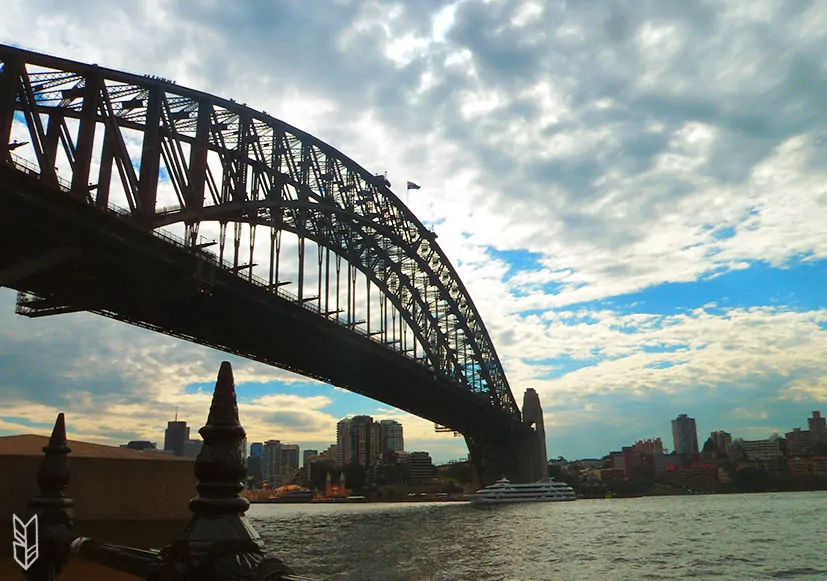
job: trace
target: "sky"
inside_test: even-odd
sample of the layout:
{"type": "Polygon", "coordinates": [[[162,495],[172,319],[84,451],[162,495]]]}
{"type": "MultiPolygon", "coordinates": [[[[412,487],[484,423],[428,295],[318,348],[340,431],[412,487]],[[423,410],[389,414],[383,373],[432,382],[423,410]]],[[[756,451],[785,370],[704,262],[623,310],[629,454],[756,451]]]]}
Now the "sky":
{"type": "MultiPolygon", "coordinates": [[[[407,199],[416,216],[432,227],[482,315],[519,403],[526,388],[536,388],[543,404],[549,457],[598,457],[640,439],[659,437],[672,449],[671,420],[682,412],[696,418],[701,443],[718,428],[748,440],[804,426],[812,409],[827,412],[827,234],[823,226],[827,200],[827,8],[818,2],[757,0],[690,3],[680,0],[590,2],[297,0],[228,2],[187,0],[88,1],[4,0],[0,42],[135,73],[159,76],[260,109],[322,139],[375,173],[387,172],[397,194],[408,179],[422,186],[407,199]]],[[[14,315],[14,292],[0,292],[0,434],[47,433],[58,411],[65,411],[70,437],[112,445],[139,438],[163,442],[163,428],[176,412],[194,429],[203,425],[219,363],[229,359],[235,370],[241,417],[251,441],[273,438],[322,450],[335,441],[336,420],[361,413],[403,422],[407,450],[427,450],[439,462],[467,455],[463,439],[433,432],[433,424],[371,400],[290,373],[85,313],[31,320],[14,315]]]]}

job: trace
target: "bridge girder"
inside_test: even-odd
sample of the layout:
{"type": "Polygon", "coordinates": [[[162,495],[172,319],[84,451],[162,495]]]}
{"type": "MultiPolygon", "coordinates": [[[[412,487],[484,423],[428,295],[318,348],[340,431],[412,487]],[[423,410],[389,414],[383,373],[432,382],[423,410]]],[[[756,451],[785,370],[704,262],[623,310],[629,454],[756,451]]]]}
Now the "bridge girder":
{"type": "MultiPolygon", "coordinates": [[[[431,233],[392,192],[384,176],[374,175],[334,148],[311,135],[257,110],[158,78],[125,73],[0,45],[0,162],[10,163],[19,154],[10,143],[16,115],[28,132],[30,159],[41,179],[102,210],[114,210],[142,229],[159,233],[171,225],[184,224],[186,246],[195,249],[204,245],[198,238],[201,223],[220,223],[219,265],[253,282],[255,228],[270,229],[269,272],[258,279],[271,292],[284,296],[278,271],[279,255],[274,249],[282,232],[290,232],[299,239],[300,251],[297,303],[327,318],[334,312],[320,294],[310,298],[303,294],[304,239],[319,245],[317,287],[322,290],[322,248],[334,253],[337,269],[341,259],[367,277],[368,329],[370,337],[370,283],[414,336],[413,358],[421,348],[431,370],[484,397],[519,423],[520,413],[489,335],[465,286],[431,233]],[[243,263],[239,224],[250,229],[249,264],[243,263]],[[233,224],[232,261],[224,261],[226,225],[233,224]],[[62,163],[69,166],[71,179],[65,182],[55,169],[62,163]],[[117,197],[127,207],[119,210],[113,202],[117,197]]],[[[404,336],[393,331],[392,347],[404,356],[409,356],[404,336]]],[[[358,323],[349,293],[346,325],[355,330],[358,323]]],[[[384,307],[379,333],[388,343],[388,306],[384,307]]],[[[338,279],[335,306],[339,310],[338,279]]],[[[357,301],[354,275],[353,304],[357,301]]]]}

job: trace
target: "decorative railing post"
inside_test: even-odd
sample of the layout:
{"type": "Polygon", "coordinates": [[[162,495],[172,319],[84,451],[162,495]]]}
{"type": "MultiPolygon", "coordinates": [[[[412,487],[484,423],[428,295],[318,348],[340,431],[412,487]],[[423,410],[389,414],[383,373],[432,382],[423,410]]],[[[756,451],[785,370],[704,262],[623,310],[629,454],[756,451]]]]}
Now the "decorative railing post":
{"type": "Polygon", "coordinates": [[[228,362],[222,362],[206,425],[200,431],[205,443],[195,463],[198,495],[190,501],[189,506],[194,515],[181,536],[161,551],[137,549],[105,543],[75,534],[72,530],[72,501],[63,493],[69,479],[68,452],[63,413],[59,415],[48,446],[43,448],[45,455],[38,477],[41,493],[30,502],[32,514],[37,514],[40,526],[41,555],[27,573],[27,581],[55,581],[70,555],[152,581],[311,581],[297,576],[278,558],[265,558],[261,538],[243,516],[250,502],[240,496],[246,476],[246,463],[241,442],[246,434],[240,423],[231,366],[228,362]]]}
{"type": "Polygon", "coordinates": [[[256,580],[274,580],[290,578],[292,571],[278,559],[264,557],[263,544],[258,534],[243,516],[249,506],[249,501],[240,496],[246,476],[246,461],[241,443],[247,433],[240,424],[232,369],[229,362],[223,362],[220,368],[206,425],[198,431],[203,439],[203,447],[195,462],[198,496],[190,500],[189,507],[194,515],[181,536],[162,552],[163,570],[159,572],[158,579],[217,581],[256,580]]]}
{"type": "Polygon", "coordinates": [[[38,548],[38,557],[26,572],[26,579],[30,581],[52,581],[58,577],[68,558],[68,551],[57,542],[52,542],[49,531],[57,529],[71,530],[73,525],[72,500],[64,493],[70,479],[70,466],[68,456],[70,449],[67,444],[64,414],[59,412],[47,446],[42,449],[45,455],[37,474],[39,494],[30,501],[28,519],[36,515],[40,540],[38,548]]]}

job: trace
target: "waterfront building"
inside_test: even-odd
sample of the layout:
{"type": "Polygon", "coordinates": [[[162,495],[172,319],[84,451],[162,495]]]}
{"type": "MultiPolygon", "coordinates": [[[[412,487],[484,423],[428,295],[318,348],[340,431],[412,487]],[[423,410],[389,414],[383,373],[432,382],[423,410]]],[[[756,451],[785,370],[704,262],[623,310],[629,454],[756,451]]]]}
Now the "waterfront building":
{"type": "Polygon", "coordinates": [[[661,438],[653,438],[655,439],[640,440],[636,442],[634,448],[641,454],[664,454],[663,446],[661,438]]]}
{"type": "Polygon", "coordinates": [[[686,414],[680,414],[676,419],[672,420],[672,427],[674,446],[675,451],[679,454],[698,454],[699,450],[698,445],[697,432],[695,419],[690,417],[686,414]]]}
{"type": "Polygon", "coordinates": [[[751,441],[743,440],[738,442],[737,446],[744,455],[747,461],[760,462],[771,462],[783,457],[778,439],[767,439],[765,440],[757,440],[751,441]]]}
{"type": "Polygon", "coordinates": [[[255,488],[262,481],[261,464],[262,456],[258,455],[254,456],[252,455],[247,458],[247,469],[248,481],[251,481],[255,488]]]}
{"type": "Polygon", "coordinates": [[[785,438],[787,457],[792,458],[803,456],[808,456],[815,451],[815,445],[816,441],[811,430],[803,430],[800,428],[796,428],[792,432],[785,433],[785,438]]]}
{"type": "Polygon", "coordinates": [[[343,466],[350,463],[351,453],[351,436],[352,420],[349,418],[344,418],[337,423],[336,462],[338,466],[343,466]]]}
{"type": "Polygon", "coordinates": [[[827,443],[827,418],[822,417],[819,411],[812,411],[812,417],[808,419],[808,425],[809,431],[812,435],[815,442],[823,442],[827,443]]]}
{"type": "Polygon", "coordinates": [[[371,416],[363,415],[353,417],[351,425],[351,439],[350,462],[364,466],[371,466],[381,457],[381,437],[380,426],[378,422],[374,422],[371,416]]]}
{"type": "Polygon", "coordinates": [[[168,426],[165,431],[164,450],[170,451],[177,456],[184,456],[185,446],[190,434],[190,430],[185,421],[178,421],[177,420],[168,422],[168,426]]]}
{"type": "Polygon", "coordinates": [[[281,449],[280,473],[283,482],[291,478],[299,468],[300,456],[300,446],[293,444],[282,444],[281,449]]]}
{"type": "Polygon", "coordinates": [[[788,460],[788,470],[790,475],[794,478],[819,477],[827,476],[827,458],[823,457],[813,457],[809,458],[792,458],[788,460]]]}
{"type": "Polygon", "coordinates": [[[187,458],[191,458],[195,459],[199,454],[202,448],[202,441],[197,439],[188,439],[184,444],[183,454],[182,455],[187,458]]]}
{"type": "Polygon", "coordinates": [[[302,466],[307,466],[310,460],[318,455],[318,450],[312,449],[305,449],[302,453],[302,466]]]}
{"type": "Polygon", "coordinates": [[[432,480],[437,477],[437,469],[433,464],[430,455],[426,452],[410,452],[404,460],[408,481],[412,483],[418,483],[432,480]]]}
{"type": "Polygon", "coordinates": [[[726,454],[728,457],[732,452],[732,435],[725,431],[720,430],[711,432],[710,436],[718,454],[726,454]]]}
{"type": "Polygon", "coordinates": [[[611,452],[609,456],[610,466],[613,469],[622,471],[627,479],[633,480],[642,475],[654,476],[656,468],[655,458],[662,456],[664,454],[646,453],[641,453],[637,445],[622,447],[621,451],[617,451],[611,452]]]}
{"type": "Polygon", "coordinates": [[[342,466],[349,464],[359,464],[363,466],[372,466],[381,455],[381,438],[380,423],[374,422],[371,416],[362,415],[351,418],[346,418],[337,422],[337,465],[342,466]]]}
{"type": "Polygon", "coordinates": [[[281,452],[282,443],[278,440],[269,440],[263,443],[260,463],[262,480],[267,482],[272,485],[279,475],[281,471],[281,461],[282,457],[281,452]]]}
{"type": "Polygon", "coordinates": [[[404,451],[404,445],[403,428],[402,424],[394,420],[381,420],[379,423],[380,429],[381,447],[380,454],[383,454],[388,451],[399,452],[404,451]]]}
{"type": "Polygon", "coordinates": [[[263,447],[263,443],[259,442],[253,442],[250,447],[250,451],[249,455],[252,457],[259,457],[262,455],[263,447]]]}
{"type": "Polygon", "coordinates": [[[319,459],[332,462],[335,464],[338,464],[338,444],[334,444],[330,446],[329,445],[328,449],[319,454],[319,459]]]}

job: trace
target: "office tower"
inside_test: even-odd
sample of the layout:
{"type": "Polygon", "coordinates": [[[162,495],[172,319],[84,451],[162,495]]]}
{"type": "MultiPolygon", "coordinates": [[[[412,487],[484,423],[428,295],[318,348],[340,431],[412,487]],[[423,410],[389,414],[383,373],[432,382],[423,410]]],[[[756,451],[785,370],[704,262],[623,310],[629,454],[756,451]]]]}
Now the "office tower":
{"type": "Polygon", "coordinates": [[[282,443],[278,440],[268,440],[262,445],[261,464],[261,472],[262,480],[272,483],[279,475],[281,470],[281,461],[282,457],[281,453],[282,443]]]}
{"type": "Polygon", "coordinates": [[[305,449],[302,454],[302,466],[308,466],[308,460],[313,457],[318,456],[318,450],[312,449],[305,449]]]}
{"type": "Polygon", "coordinates": [[[197,439],[189,439],[184,443],[183,456],[185,457],[194,459],[198,457],[202,448],[202,441],[197,439]]]}
{"type": "Polygon", "coordinates": [[[300,451],[300,446],[293,444],[282,444],[281,449],[280,475],[285,479],[292,477],[295,472],[299,469],[300,451]]]}
{"type": "Polygon", "coordinates": [[[336,462],[338,466],[344,466],[350,463],[351,451],[351,434],[352,420],[349,418],[344,418],[337,423],[336,462]]]}
{"type": "Polygon", "coordinates": [[[379,423],[373,421],[372,416],[362,415],[352,418],[351,423],[350,452],[350,463],[355,463],[364,466],[371,466],[381,455],[381,444],[380,427],[379,423]]]}
{"type": "Polygon", "coordinates": [[[165,431],[164,450],[170,451],[177,456],[184,456],[185,444],[189,438],[190,431],[185,421],[168,421],[168,426],[165,431]]]}
{"type": "Polygon", "coordinates": [[[259,442],[253,442],[250,447],[250,457],[261,457],[263,448],[263,443],[259,442]]]}
{"type": "Polygon", "coordinates": [[[699,450],[697,436],[696,423],[694,418],[690,418],[685,414],[681,414],[674,420],[672,420],[672,426],[674,445],[675,451],[679,454],[697,454],[699,450]]]}
{"type": "Polygon", "coordinates": [[[379,424],[380,426],[380,438],[381,440],[380,449],[381,454],[387,451],[399,452],[404,451],[404,447],[403,428],[402,424],[394,420],[381,420],[379,424]]]}
{"type": "Polygon", "coordinates": [[[717,431],[711,432],[710,436],[718,454],[730,454],[732,450],[732,437],[728,432],[719,430],[717,431]]]}

